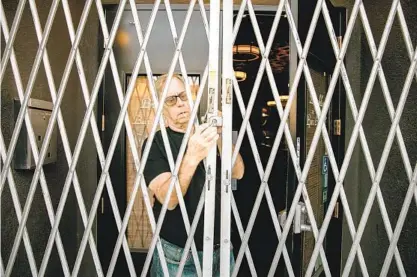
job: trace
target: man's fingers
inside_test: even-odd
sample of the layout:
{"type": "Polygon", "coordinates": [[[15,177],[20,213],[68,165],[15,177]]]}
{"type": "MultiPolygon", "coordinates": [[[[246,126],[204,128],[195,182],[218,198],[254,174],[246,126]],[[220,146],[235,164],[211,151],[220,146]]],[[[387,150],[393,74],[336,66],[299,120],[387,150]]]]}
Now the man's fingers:
{"type": "Polygon", "coordinates": [[[216,131],[211,133],[206,137],[206,141],[209,143],[212,143],[213,141],[217,141],[218,137],[219,139],[219,133],[218,135],[216,131]]]}
{"type": "Polygon", "coordinates": [[[196,133],[199,134],[200,134],[206,129],[210,126],[209,125],[208,123],[206,123],[199,125],[196,129],[196,133]]]}
{"type": "Polygon", "coordinates": [[[210,136],[214,134],[212,133],[217,133],[217,129],[214,127],[208,127],[208,128],[204,130],[201,134],[202,137],[205,138],[209,137],[210,136]]]}

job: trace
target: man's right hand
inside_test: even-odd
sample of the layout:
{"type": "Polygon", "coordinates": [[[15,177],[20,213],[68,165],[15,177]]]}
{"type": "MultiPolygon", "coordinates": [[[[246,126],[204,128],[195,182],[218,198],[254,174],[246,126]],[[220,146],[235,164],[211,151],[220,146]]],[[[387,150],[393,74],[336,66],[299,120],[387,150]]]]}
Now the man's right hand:
{"type": "Polygon", "coordinates": [[[210,126],[210,128],[208,122],[197,127],[195,132],[190,138],[188,144],[187,155],[187,159],[192,159],[198,164],[202,160],[207,157],[210,150],[216,145],[216,141],[218,140],[219,136],[217,132],[217,128],[210,126]]]}

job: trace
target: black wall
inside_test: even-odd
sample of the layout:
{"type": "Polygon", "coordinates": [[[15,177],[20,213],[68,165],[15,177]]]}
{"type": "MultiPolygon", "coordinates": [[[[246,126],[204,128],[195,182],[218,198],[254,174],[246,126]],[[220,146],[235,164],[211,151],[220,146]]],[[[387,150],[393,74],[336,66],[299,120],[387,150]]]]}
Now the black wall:
{"type": "MultiPolygon", "coordinates": [[[[39,44],[37,40],[29,3],[26,3],[24,12],[14,45],[18,64],[24,88],[26,87],[39,44]]],[[[72,69],[61,108],[71,149],[74,149],[85,110],[77,69],[72,69]]],[[[59,86],[71,47],[69,36],[62,6],[60,3],[55,19],[47,46],[51,66],[56,87],[59,86]]],[[[27,228],[31,242],[36,263],[39,269],[51,228],[39,182],[37,188],[27,223],[27,228]]],[[[60,232],[68,262],[71,270],[73,266],[78,249],[78,245],[84,230],[73,188],[71,188],[64,210],[60,226],[60,232]]],[[[90,131],[88,131],[78,165],[77,172],[87,209],[89,210],[96,184],[96,174],[90,174],[96,170],[96,159],[94,143],[90,131]]],[[[91,89],[97,69],[97,41],[98,23],[95,9],[93,5],[80,47],[89,88],[91,89]]],[[[3,261],[6,265],[17,230],[18,223],[7,181],[1,199],[1,237],[2,241],[1,250],[3,261]]],[[[9,62],[1,88],[1,128],[8,148],[14,127],[13,110],[12,101],[18,96],[13,73],[9,62]]],[[[58,161],[54,164],[43,166],[54,209],[56,211],[68,170],[68,166],[60,136],[58,134],[58,161]]],[[[34,171],[22,171],[12,170],[22,208],[25,203],[34,171]]],[[[52,102],[44,68],[42,63],[35,83],[31,97],[52,102]]],[[[22,240],[12,274],[14,276],[32,276],[23,242],[22,240]]],[[[55,245],[48,265],[46,276],[63,276],[62,268],[55,245]]],[[[73,0],[69,2],[74,24],[76,29],[85,4],[83,0],[73,0]]],[[[51,0],[36,1],[41,24],[44,29],[52,2],[51,0]]],[[[7,21],[10,28],[15,16],[18,1],[3,1],[7,21]]],[[[88,249],[79,276],[95,276],[95,271],[88,249]]],[[[2,51],[4,51],[4,40],[2,36],[2,51]]]]}
{"type": "MultiPolygon", "coordinates": [[[[391,224],[394,230],[409,184],[397,141],[395,141],[391,150],[380,185],[391,224]]],[[[398,18],[394,22],[382,60],[382,66],[395,107],[397,106],[410,64],[398,18]]],[[[365,116],[363,125],[373,161],[377,169],[391,124],[380,83],[376,80],[365,116]]],[[[361,23],[356,23],[355,28],[346,58],[348,70],[358,107],[362,100],[373,64],[373,59],[371,55],[364,30],[361,23]],[[362,50],[357,52],[358,47],[362,50]]],[[[389,240],[384,225],[379,207],[375,199],[361,242],[361,246],[370,276],[378,276],[381,270],[389,244],[389,240]]],[[[363,152],[359,145],[359,139],[347,176],[345,184],[349,202],[357,226],[362,214],[372,184],[363,152]]],[[[398,247],[407,275],[412,276],[417,272],[417,261],[415,233],[417,223],[415,219],[417,215],[416,203],[413,199],[398,243],[398,247]]],[[[414,80],[410,90],[400,123],[401,129],[410,160],[412,169],[414,168],[417,156],[417,148],[415,144],[417,137],[417,130],[416,121],[417,111],[415,107],[417,103],[416,85],[414,80]]],[[[377,46],[379,45],[392,1],[388,0],[363,1],[377,46]]],[[[417,29],[415,24],[417,17],[417,1],[400,1],[403,9],[414,47],[417,40],[417,29]]],[[[348,229],[345,225],[343,250],[344,262],[350,249],[352,241],[348,229]]],[[[349,108],[347,108],[347,142],[354,124],[349,108]]],[[[399,276],[394,259],[387,276],[399,276]]],[[[362,276],[360,269],[356,262],[355,266],[350,276],[362,276]]],[[[350,9],[354,1],[348,1],[350,9]]]]}

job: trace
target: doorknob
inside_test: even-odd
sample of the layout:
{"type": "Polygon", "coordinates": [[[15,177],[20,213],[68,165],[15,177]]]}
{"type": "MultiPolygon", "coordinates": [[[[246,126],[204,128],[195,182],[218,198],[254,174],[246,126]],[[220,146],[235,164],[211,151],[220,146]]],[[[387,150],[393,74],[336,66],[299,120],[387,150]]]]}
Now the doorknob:
{"type": "Polygon", "coordinates": [[[311,226],[309,221],[305,204],[302,202],[298,202],[298,203],[296,207],[294,219],[294,233],[297,234],[301,233],[301,231],[312,231],[311,226]]]}
{"type": "MultiPolygon", "coordinates": [[[[305,204],[302,202],[298,202],[296,207],[295,214],[293,220],[293,230],[295,234],[299,234],[303,231],[312,231],[311,225],[309,221],[305,204]]],[[[287,210],[283,210],[279,212],[278,219],[281,226],[282,227],[284,227],[287,217],[287,210]]]]}

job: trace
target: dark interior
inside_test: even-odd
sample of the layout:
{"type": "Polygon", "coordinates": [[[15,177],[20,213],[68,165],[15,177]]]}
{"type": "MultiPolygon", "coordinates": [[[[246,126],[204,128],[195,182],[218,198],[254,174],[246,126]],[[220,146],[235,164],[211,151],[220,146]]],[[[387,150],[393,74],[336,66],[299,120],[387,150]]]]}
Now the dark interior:
{"type": "MultiPolygon", "coordinates": [[[[265,70],[264,72],[250,118],[250,122],[262,164],[265,170],[280,122],[279,116],[276,107],[268,105],[268,101],[274,101],[271,87],[265,70]]],[[[268,205],[264,196],[249,240],[249,245],[256,270],[259,276],[267,276],[278,242],[268,205]]],[[[245,177],[238,182],[238,187],[234,194],[243,225],[246,229],[261,182],[248,136],[245,135],[240,151],[245,163],[245,177]]],[[[289,70],[288,55],[277,57],[277,53],[288,51],[289,39],[289,28],[287,19],[283,14],[274,38],[269,57],[275,81],[280,95],[288,95],[289,70]]],[[[285,139],[282,140],[272,168],[268,184],[277,214],[286,207],[287,170],[288,157],[285,145],[285,139]]],[[[250,61],[234,61],[234,70],[246,72],[247,76],[246,80],[238,82],[246,108],[260,68],[262,59],[260,58],[250,61]]],[[[258,46],[251,20],[249,15],[245,13],[234,45],[249,45],[258,46]]],[[[256,16],[265,46],[275,17],[275,12],[259,12],[256,16]]],[[[234,103],[233,129],[239,131],[243,118],[238,103],[235,96],[234,103]]],[[[240,247],[241,241],[235,227],[232,236],[236,256],[240,247]]],[[[246,257],[239,271],[239,276],[250,276],[246,257]]],[[[276,274],[280,276],[285,267],[280,266],[276,274]]]]}

